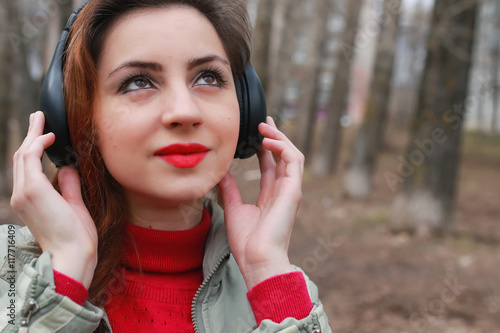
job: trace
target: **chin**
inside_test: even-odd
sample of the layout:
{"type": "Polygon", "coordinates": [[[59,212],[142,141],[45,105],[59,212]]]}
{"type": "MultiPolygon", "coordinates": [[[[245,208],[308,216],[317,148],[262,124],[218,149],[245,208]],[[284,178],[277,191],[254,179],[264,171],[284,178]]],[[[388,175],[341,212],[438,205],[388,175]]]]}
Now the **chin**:
{"type": "Polygon", "coordinates": [[[216,186],[218,182],[213,181],[207,182],[197,182],[191,186],[189,181],[184,180],[181,184],[176,184],[176,186],[170,185],[167,191],[162,191],[162,188],[157,189],[160,191],[150,194],[156,199],[168,204],[168,206],[177,206],[185,204],[191,204],[192,202],[201,200],[216,186]]]}
{"type": "Polygon", "coordinates": [[[191,203],[199,200],[206,196],[221,180],[227,172],[231,164],[232,158],[222,163],[215,161],[203,161],[204,165],[199,165],[197,170],[191,169],[182,169],[171,171],[159,171],[143,173],[135,176],[128,174],[122,177],[118,177],[117,181],[121,183],[131,202],[143,206],[150,206],[154,207],[165,206],[172,207],[191,203]]]}

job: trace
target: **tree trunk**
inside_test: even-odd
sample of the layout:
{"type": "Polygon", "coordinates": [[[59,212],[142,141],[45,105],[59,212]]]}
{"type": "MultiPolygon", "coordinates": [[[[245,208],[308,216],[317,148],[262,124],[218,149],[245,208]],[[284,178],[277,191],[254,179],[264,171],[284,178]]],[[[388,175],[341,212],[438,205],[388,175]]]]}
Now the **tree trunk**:
{"type": "Polygon", "coordinates": [[[43,63],[42,58],[44,37],[47,22],[51,19],[52,12],[48,12],[46,8],[37,3],[36,6],[22,1],[8,1],[8,21],[7,38],[11,54],[10,76],[8,93],[9,105],[9,127],[8,131],[9,141],[9,156],[13,150],[19,147],[27,132],[29,115],[38,109],[40,81],[43,76],[43,63]],[[46,23],[41,23],[45,18],[46,23]]]}
{"type": "Polygon", "coordinates": [[[266,92],[267,104],[267,114],[271,116],[275,116],[277,115],[274,95],[277,95],[277,87],[279,83],[278,76],[279,71],[277,70],[279,62],[280,50],[285,28],[285,16],[287,11],[287,7],[289,7],[289,1],[285,0],[274,0],[274,7],[272,13],[272,20],[271,33],[269,37],[269,51],[266,74],[267,78],[267,88],[266,92]]]}
{"type": "Polygon", "coordinates": [[[412,7],[411,12],[403,14],[408,22],[400,27],[399,38],[406,46],[399,49],[395,56],[395,70],[398,74],[398,84],[394,87],[393,92],[391,110],[391,115],[387,125],[400,129],[406,129],[413,119],[417,108],[419,83],[421,79],[423,70],[423,61],[425,60],[428,31],[430,26],[430,18],[431,14],[427,6],[421,2],[416,2],[412,7]]]}
{"type": "Polygon", "coordinates": [[[403,182],[403,191],[398,195],[393,204],[392,226],[396,229],[412,230],[421,233],[448,231],[452,221],[459,161],[460,139],[466,101],[468,82],[476,15],[476,2],[466,3],[460,0],[436,0],[428,43],[428,52],[420,89],[419,104],[411,131],[411,139],[408,145],[406,157],[399,156],[398,174],[386,172],[385,177],[391,189],[403,182]]]}
{"type": "Polygon", "coordinates": [[[275,6],[273,10],[272,28],[270,39],[269,57],[267,75],[267,101],[268,115],[273,116],[278,126],[281,121],[281,115],[285,86],[291,77],[292,69],[293,65],[292,58],[296,45],[296,37],[300,24],[301,8],[300,4],[301,0],[275,0],[275,6]]]}
{"type": "Polygon", "coordinates": [[[75,9],[79,7],[83,2],[85,0],[73,0],[73,9],[75,9]]]}
{"type": "Polygon", "coordinates": [[[61,25],[62,17],[60,9],[58,5],[56,16],[57,14],[57,19],[50,20],[47,25],[46,28],[45,40],[43,48],[43,56],[44,74],[45,74],[52,60],[54,54],[55,48],[59,39],[62,29],[61,25]]]}
{"type": "MultiPolygon", "coordinates": [[[[10,93],[9,84],[12,80],[12,50],[13,50],[6,37],[0,45],[0,76],[3,80],[0,80],[0,197],[6,197],[10,196],[10,188],[7,173],[10,158],[9,153],[9,134],[8,125],[10,113],[10,102],[9,95],[10,93]]],[[[11,14],[10,8],[13,4],[9,1],[1,5],[0,10],[0,31],[8,31],[9,22],[9,18],[11,14]]]]}
{"type": "Polygon", "coordinates": [[[275,0],[260,0],[258,3],[258,7],[256,21],[254,31],[254,38],[252,54],[252,64],[255,70],[258,74],[265,92],[267,90],[268,74],[268,67],[270,47],[270,40],[269,36],[271,35],[273,6],[274,6],[275,0]]]}
{"type": "Polygon", "coordinates": [[[384,11],[380,21],[381,27],[377,46],[374,71],[363,121],[358,133],[347,172],[344,177],[344,188],[347,195],[358,198],[367,198],[371,192],[373,174],[376,167],[376,161],[382,144],[389,103],[389,97],[391,89],[395,50],[399,27],[399,18],[401,10],[401,0],[384,0],[384,11]]]}
{"type": "Polygon", "coordinates": [[[362,0],[349,0],[345,20],[346,24],[342,36],[342,40],[339,53],[338,54],[333,86],[328,105],[326,126],[317,155],[313,163],[313,169],[316,174],[323,175],[329,175],[334,173],[338,162],[341,137],[340,133],[341,129],[340,120],[347,106],[349,89],[349,82],[355,49],[355,40],[360,13],[363,2],[362,0]]]}
{"type": "MultiPolygon", "coordinates": [[[[10,96],[12,104],[13,116],[17,122],[23,139],[28,129],[28,121],[29,115],[37,110],[39,105],[39,92],[41,76],[42,73],[34,74],[38,70],[35,70],[36,64],[40,59],[44,36],[45,25],[39,27],[34,24],[34,15],[29,11],[33,8],[23,6],[22,2],[18,1],[13,1],[12,8],[10,31],[20,37],[14,51],[14,63],[13,74],[15,83],[10,96]],[[21,20],[24,16],[27,20],[21,20]]],[[[15,146],[20,146],[20,143],[15,146]]]]}
{"type": "Polygon", "coordinates": [[[500,0],[493,0],[495,8],[494,11],[495,26],[494,27],[494,35],[498,37],[494,39],[494,43],[492,51],[492,66],[493,100],[492,106],[493,108],[492,112],[491,133],[494,134],[499,133],[500,129],[499,123],[500,103],[500,78],[499,74],[500,68],[500,0]]]}
{"type": "Polygon", "coordinates": [[[304,76],[301,80],[300,84],[301,86],[298,107],[299,112],[298,117],[298,133],[296,141],[298,149],[307,157],[309,157],[312,144],[313,132],[317,106],[318,90],[318,81],[322,70],[321,61],[323,58],[324,41],[327,34],[327,26],[331,4],[331,0],[318,0],[314,1],[314,7],[312,26],[310,36],[310,43],[311,47],[309,47],[303,72],[304,76]]]}

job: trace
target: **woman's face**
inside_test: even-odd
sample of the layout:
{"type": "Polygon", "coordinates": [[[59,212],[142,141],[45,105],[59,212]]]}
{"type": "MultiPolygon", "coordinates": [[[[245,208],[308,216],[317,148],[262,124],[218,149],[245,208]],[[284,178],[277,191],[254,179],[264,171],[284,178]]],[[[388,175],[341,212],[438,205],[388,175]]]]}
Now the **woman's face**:
{"type": "Polygon", "coordinates": [[[98,69],[98,80],[94,111],[95,125],[98,131],[99,147],[109,172],[124,188],[131,205],[153,205],[170,206],[200,198],[219,182],[229,168],[235,152],[239,128],[239,109],[230,64],[222,43],[210,21],[195,9],[184,7],[172,7],[164,9],[148,9],[134,12],[120,19],[114,26],[107,37],[98,69]]]}

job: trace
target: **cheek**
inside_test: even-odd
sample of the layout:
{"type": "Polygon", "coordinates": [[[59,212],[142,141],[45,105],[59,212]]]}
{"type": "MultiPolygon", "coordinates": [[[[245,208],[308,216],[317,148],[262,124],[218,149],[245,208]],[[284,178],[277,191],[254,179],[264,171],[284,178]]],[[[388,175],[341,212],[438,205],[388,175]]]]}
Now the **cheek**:
{"type": "Polygon", "coordinates": [[[235,94],[235,98],[232,105],[231,109],[232,111],[227,118],[228,126],[227,128],[232,130],[229,131],[236,141],[238,140],[240,125],[240,113],[239,104],[235,94]]]}
{"type": "Polygon", "coordinates": [[[229,146],[234,146],[234,150],[236,147],[239,135],[240,119],[238,110],[238,114],[234,116],[228,116],[225,120],[221,127],[221,132],[220,132],[223,137],[224,142],[229,146]]]}
{"type": "Polygon", "coordinates": [[[94,109],[97,110],[94,115],[95,129],[96,127],[99,148],[103,154],[108,147],[113,144],[115,135],[114,134],[117,125],[115,121],[108,115],[102,112],[102,109],[94,109]]]}
{"type": "Polygon", "coordinates": [[[114,133],[113,133],[116,128],[116,123],[111,120],[112,119],[105,118],[103,119],[99,119],[99,121],[96,120],[96,126],[99,140],[112,141],[113,141],[114,133]]]}
{"type": "Polygon", "coordinates": [[[99,146],[103,154],[106,149],[114,148],[124,142],[126,142],[134,136],[138,121],[131,119],[131,114],[127,109],[110,101],[104,101],[100,103],[96,103],[94,107],[94,116],[95,126],[97,130],[99,146]],[[123,135],[123,133],[127,133],[127,135],[123,135]]]}
{"type": "Polygon", "coordinates": [[[123,145],[123,140],[129,136],[120,135],[120,133],[130,133],[130,129],[124,128],[124,123],[120,121],[120,119],[115,116],[114,112],[109,112],[110,108],[105,108],[101,105],[104,108],[97,109],[94,116],[95,126],[97,133],[97,140],[99,149],[106,163],[114,155],[116,150],[123,145]],[[103,111],[108,109],[108,112],[103,111]]]}

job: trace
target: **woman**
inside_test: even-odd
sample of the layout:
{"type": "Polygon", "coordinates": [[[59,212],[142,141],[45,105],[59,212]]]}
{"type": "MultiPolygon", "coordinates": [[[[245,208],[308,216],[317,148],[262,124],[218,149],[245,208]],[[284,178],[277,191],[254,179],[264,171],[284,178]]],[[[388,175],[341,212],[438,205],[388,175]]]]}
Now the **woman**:
{"type": "Polygon", "coordinates": [[[330,332],[314,285],[296,268],[290,264],[287,253],[293,222],[300,202],[303,156],[270,120],[258,126],[264,140],[258,154],[261,171],[261,192],[255,206],[242,204],[237,184],[228,171],[237,147],[240,123],[239,105],[234,78],[243,73],[249,54],[249,32],[245,8],[234,0],[221,1],[93,0],[82,9],[71,28],[64,64],[64,93],[72,145],[78,153],[77,167],[60,167],[53,186],[42,173],[40,156],[56,140],[53,133],[43,134],[44,117],[41,111],[31,115],[28,135],[14,157],[14,187],[11,205],[30,230],[5,227],[2,231],[6,237],[13,235],[14,247],[1,250],[15,255],[15,260],[6,260],[3,278],[8,282],[0,285],[2,310],[8,308],[4,327],[15,331],[86,332],[125,332],[150,331],[187,332],[277,332],[281,331],[330,332]],[[218,184],[225,211],[205,195],[218,184]],[[10,283],[8,271],[15,272],[15,284],[10,283]]]}

